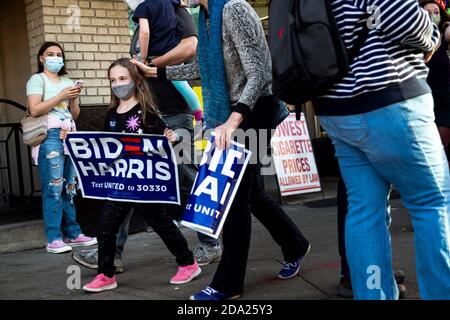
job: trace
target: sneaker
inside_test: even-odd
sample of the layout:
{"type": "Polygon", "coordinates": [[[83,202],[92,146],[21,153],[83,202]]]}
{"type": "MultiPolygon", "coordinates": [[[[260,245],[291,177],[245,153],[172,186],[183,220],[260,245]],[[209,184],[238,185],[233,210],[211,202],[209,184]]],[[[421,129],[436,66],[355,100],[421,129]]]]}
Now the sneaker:
{"type": "Polygon", "coordinates": [[[209,264],[215,262],[219,261],[221,259],[222,251],[220,244],[216,246],[211,246],[205,245],[200,243],[200,245],[199,243],[194,251],[194,257],[197,262],[199,266],[204,266],[209,264]]]}
{"type": "Polygon", "coordinates": [[[305,254],[299,258],[296,262],[291,263],[287,262],[285,262],[281,270],[278,275],[278,278],[283,279],[288,279],[296,276],[299,272],[301,263],[305,256],[309,253],[311,246],[309,245],[307,250],[305,254]]]}
{"type": "MultiPolygon", "coordinates": [[[[344,298],[353,298],[352,285],[351,280],[346,278],[341,278],[340,283],[338,287],[338,295],[344,298]]],[[[397,285],[399,292],[399,299],[405,299],[407,295],[407,289],[405,285],[403,284],[397,284],[397,285]]],[[[403,277],[403,280],[399,279],[402,281],[405,279],[403,277]]]]}
{"type": "Polygon", "coordinates": [[[96,245],[97,243],[97,239],[86,236],[84,234],[80,234],[79,236],[74,239],[65,239],[65,241],[64,242],[72,247],[83,246],[87,246],[96,245]]]}
{"type": "Polygon", "coordinates": [[[83,285],[83,290],[90,292],[99,292],[107,290],[111,290],[117,287],[116,279],[114,275],[111,279],[103,274],[99,274],[89,283],[84,286],[83,285]]]}
{"type": "Polygon", "coordinates": [[[405,280],[405,275],[403,271],[399,269],[395,270],[394,271],[394,277],[396,281],[397,284],[403,284],[405,280]]]}
{"type": "Polygon", "coordinates": [[[405,285],[403,284],[397,284],[397,285],[399,292],[399,299],[406,299],[407,295],[407,289],[405,285]]]}
{"type": "Polygon", "coordinates": [[[229,300],[238,299],[240,296],[240,294],[234,296],[219,292],[216,290],[208,286],[208,287],[203,290],[200,292],[193,295],[188,299],[193,300],[207,300],[211,301],[216,300],[216,301],[221,300],[229,300]]]}
{"type": "Polygon", "coordinates": [[[124,272],[124,268],[122,262],[122,260],[118,258],[115,258],[114,263],[115,269],[115,273],[117,274],[122,273],[124,272]]]}
{"type": "Polygon", "coordinates": [[[46,245],[46,251],[52,253],[62,253],[69,252],[73,249],[61,240],[55,240],[46,245]]]}
{"type": "Polygon", "coordinates": [[[84,266],[88,268],[95,269],[99,268],[98,267],[98,249],[96,248],[97,249],[82,250],[78,252],[73,252],[72,257],[75,261],[84,266]]]}
{"type": "Polygon", "coordinates": [[[194,260],[194,264],[186,266],[179,266],[176,275],[171,278],[170,283],[173,284],[182,284],[187,283],[191,281],[195,278],[201,273],[201,269],[198,265],[194,260]]]}
{"type": "Polygon", "coordinates": [[[347,278],[341,277],[340,283],[338,287],[338,295],[344,298],[353,298],[352,285],[351,281],[347,278]]]}
{"type": "MultiPolygon", "coordinates": [[[[78,252],[73,252],[72,257],[75,261],[84,266],[91,269],[97,269],[98,267],[98,248],[93,249],[83,250],[82,250],[78,252]]],[[[124,272],[124,268],[122,262],[122,260],[118,258],[115,258],[114,263],[115,269],[115,273],[122,273],[124,272]]]]}

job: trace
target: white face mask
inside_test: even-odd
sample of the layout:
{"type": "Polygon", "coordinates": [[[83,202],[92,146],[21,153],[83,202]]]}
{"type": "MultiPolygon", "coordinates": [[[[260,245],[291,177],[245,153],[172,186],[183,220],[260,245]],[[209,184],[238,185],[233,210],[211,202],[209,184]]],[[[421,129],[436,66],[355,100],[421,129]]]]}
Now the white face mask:
{"type": "Polygon", "coordinates": [[[138,6],[146,0],[124,0],[124,1],[132,11],[135,11],[138,6]]]}

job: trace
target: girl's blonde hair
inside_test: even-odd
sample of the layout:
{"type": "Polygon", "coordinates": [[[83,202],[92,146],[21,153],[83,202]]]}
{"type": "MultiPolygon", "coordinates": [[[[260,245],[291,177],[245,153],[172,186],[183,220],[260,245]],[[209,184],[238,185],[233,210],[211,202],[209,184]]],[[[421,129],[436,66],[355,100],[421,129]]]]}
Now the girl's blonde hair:
{"type": "MultiPolygon", "coordinates": [[[[142,123],[145,125],[146,116],[148,112],[161,116],[160,112],[156,106],[153,99],[151,92],[147,83],[145,79],[139,69],[131,62],[129,58],[120,58],[111,64],[108,70],[108,77],[110,77],[110,72],[113,67],[120,66],[125,68],[128,70],[132,80],[136,86],[136,97],[140,104],[141,108],[141,115],[142,123]]],[[[111,99],[110,108],[117,108],[120,103],[120,99],[117,98],[111,90],[111,99]]]]}

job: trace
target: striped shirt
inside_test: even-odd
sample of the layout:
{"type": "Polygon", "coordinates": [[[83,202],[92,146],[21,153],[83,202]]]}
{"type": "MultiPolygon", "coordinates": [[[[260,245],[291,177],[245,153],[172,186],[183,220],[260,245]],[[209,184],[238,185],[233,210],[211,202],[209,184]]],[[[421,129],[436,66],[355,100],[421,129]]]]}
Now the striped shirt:
{"type": "Polygon", "coordinates": [[[395,103],[419,96],[431,92],[426,81],[428,74],[428,69],[424,63],[424,57],[423,53],[431,51],[439,45],[439,29],[431,21],[427,12],[420,8],[416,0],[332,0],[331,4],[338,28],[346,47],[350,50],[361,33],[365,24],[371,29],[358,55],[352,62],[348,73],[344,78],[334,85],[323,95],[314,100],[315,110],[318,115],[347,115],[365,113],[395,103]]]}

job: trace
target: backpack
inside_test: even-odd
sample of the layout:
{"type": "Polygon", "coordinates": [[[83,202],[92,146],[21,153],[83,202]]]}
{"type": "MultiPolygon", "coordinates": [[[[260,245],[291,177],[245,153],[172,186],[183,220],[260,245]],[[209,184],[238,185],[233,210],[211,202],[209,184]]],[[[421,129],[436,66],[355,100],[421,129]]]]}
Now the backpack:
{"type": "Polygon", "coordinates": [[[290,104],[297,105],[304,103],[319,95],[325,90],[344,76],[348,71],[350,64],[358,54],[369,33],[368,27],[364,27],[352,50],[347,50],[339,32],[330,4],[331,0],[271,0],[269,6],[269,46],[272,58],[273,80],[273,93],[282,100],[290,104]]]}

